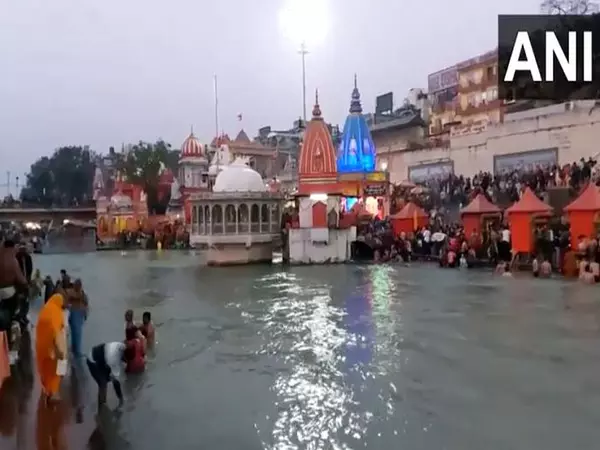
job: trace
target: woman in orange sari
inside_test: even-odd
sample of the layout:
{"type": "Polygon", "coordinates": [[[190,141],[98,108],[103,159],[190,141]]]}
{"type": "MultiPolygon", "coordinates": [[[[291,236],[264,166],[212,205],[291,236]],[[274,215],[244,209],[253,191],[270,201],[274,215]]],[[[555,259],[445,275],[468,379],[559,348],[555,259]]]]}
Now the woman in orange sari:
{"type": "Polygon", "coordinates": [[[57,287],[55,292],[41,310],[38,319],[36,327],[36,359],[38,371],[43,391],[48,399],[54,399],[58,397],[59,388],[62,376],[57,373],[57,364],[59,360],[66,359],[67,352],[64,317],[64,310],[67,306],[65,300],[65,292],[61,287],[57,287]]]}

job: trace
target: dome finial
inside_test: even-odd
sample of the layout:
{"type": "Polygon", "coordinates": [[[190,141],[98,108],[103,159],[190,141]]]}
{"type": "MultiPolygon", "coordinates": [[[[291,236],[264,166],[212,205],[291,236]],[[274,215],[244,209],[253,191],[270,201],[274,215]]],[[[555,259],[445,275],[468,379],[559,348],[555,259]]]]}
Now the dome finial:
{"type": "Polygon", "coordinates": [[[316,89],[315,94],[315,104],[313,110],[313,119],[321,119],[321,112],[319,102],[318,89],[316,89]]]}
{"type": "Polygon", "coordinates": [[[354,86],[351,97],[350,113],[362,114],[362,107],[360,99],[360,93],[358,89],[357,82],[357,76],[355,73],[354,78],[354,86]]]}
{"type": "Polygon", "coordinates": [[[194,132],[193,125],[190,125],[190,135],[193,136],[194,134],[194,132]]]}

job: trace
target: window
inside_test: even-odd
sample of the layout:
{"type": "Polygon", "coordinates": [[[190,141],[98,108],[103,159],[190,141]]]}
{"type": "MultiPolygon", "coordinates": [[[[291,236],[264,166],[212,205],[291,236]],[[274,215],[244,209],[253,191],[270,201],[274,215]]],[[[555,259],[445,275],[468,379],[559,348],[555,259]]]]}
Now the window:
{"type": "Polygon", "coordinates": [[[494,77],[494,67],[492,66],[488,66],[486,70],[487,79],[490,80],[494,77]]]}

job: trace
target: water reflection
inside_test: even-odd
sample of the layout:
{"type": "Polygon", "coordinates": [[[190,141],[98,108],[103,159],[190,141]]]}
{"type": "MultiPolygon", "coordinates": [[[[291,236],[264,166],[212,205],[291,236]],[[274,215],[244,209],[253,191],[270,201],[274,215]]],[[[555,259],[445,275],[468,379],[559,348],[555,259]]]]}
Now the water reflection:
{"type": "Polygon", "coordinates": [[[45,396],[40,394],[38,401],[36,419],[36,434],[37,450],[67,450],[68,448],[64,427],[65,423],[65,411],[62,402],[48,402],[45,396]]]}
{"type": "Polygon", "coordinates": [[[272,388],[277,396],[277,416],[272,426],[271,444],[265,444],[265,448],[274,449],[304,448],[309,449],[331,448],[342,449],[350,448],[347,441],[360,438],[365,426],[365,420],[357,410],[352,390],[345,385],[343,372],[339,369],[344,367],[344,348],[349,335],[341,326],[344,322],[344,311],[334,306],[331,297],[331,287],[324,284],[310,284],[310,280],[303,280],[292,274],[287,274],[278,281],[278,290],[282,293],[270,306],[265,318],[265,331],[270,337],[266,346],[267,353],[278,359],[283,358],[290,371],[277,375],[272,388]],[[288,318],[285,324],[278,317],[288,318]]]}
{"type": "Polygon", "coordinates": [[[375,342],[375,331],[373,321],[372,309],[373,305],[373,285],[367,280],[364,280],[365,276],[363,272],[359,276],[362,278],[361,283],[367,281],[363,290],[351,290],[346,294],[344,322],[348,335],[345,345],[345,365],[349,375],[349,382],[356,383],[357,390],[362,390],[363,381],[370,376],[370,363],[373,356],[373,349],[375,342]]]}

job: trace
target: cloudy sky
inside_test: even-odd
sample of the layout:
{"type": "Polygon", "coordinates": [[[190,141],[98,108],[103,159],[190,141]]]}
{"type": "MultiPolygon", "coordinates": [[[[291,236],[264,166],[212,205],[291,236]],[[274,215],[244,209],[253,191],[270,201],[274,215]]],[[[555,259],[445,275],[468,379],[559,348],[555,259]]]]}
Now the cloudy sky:
{"type": "MultiPolygon", "coordinates": [[[[283,130],[302,114],[300,58],[290,30],[305,29],[311,52],[307,57],[307,80],[310,112],[315,88],[319,87],[322,110],[327,120],[340,123],[346,114],[354,73],[357,72],[365,109],[373,110],[375,95],[393,90],[398,105],[411,87],[427,87],[427,74],[496,47],[498,13],[537,13],[539,0],[507,0],[500,2],[430,0],[426,1],[376,0],[304,0],[317,5],[307,25],[289,24],[282,27],[281,12],[288,0],[161,0],[0,0],[0,167],[22,175],[34,160],[61,145],[89,145],[104,152],[109,146],[161,137],[178,147],[192,126],[203,142],[211,139],[215,131],[213,89],[213,75],[218,73],[221,129],[234,135],[242,125],[250,135],[266,124],[283,130]],[[328,24],[327,33],[322,33],[320,23],[328,24]],[[242,124],[236,118],[242,112],[242,124]]],[[[0,173],[0,184],[5,183],[5,173],[0,173]]]]}

